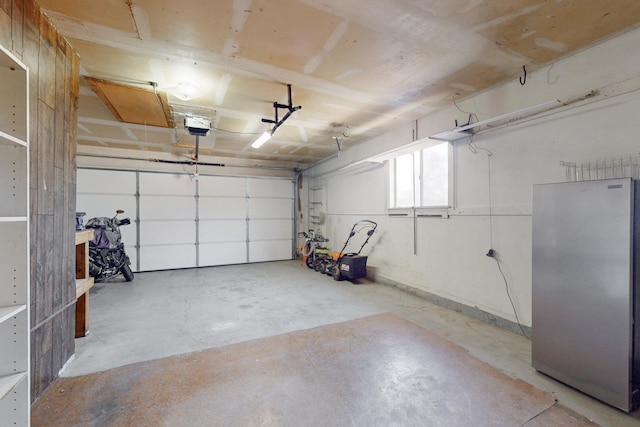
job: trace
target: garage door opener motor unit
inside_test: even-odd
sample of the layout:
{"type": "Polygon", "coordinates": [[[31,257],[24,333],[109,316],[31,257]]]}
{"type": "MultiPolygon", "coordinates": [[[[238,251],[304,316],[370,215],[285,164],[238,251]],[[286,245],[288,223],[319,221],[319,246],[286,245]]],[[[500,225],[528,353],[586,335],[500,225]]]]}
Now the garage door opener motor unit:
{"type": "Polygon", "coordinates": [[[338,281],[345,279],[350,280],[354,280],[366,277],[366,265],[368,257],[360,255],[361,251],[375,232],[377,228],[377,224],[370,220],[360,220],[354,224],[346,241],[335,262],[335,265],[331,266],[329,270],[333,278],[338,281]],[[361,231],[366,230],[367,238],[356,253],[344,253],[352,238],[361,231]]]}

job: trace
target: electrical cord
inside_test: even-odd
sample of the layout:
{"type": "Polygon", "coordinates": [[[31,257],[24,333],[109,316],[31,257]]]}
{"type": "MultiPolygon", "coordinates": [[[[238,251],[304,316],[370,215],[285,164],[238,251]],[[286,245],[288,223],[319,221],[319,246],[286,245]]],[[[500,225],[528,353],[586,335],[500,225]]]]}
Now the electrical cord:
{"type": "MultiPolygon", "coordinates": [[[[530,338],[525,331],[521,323],[514,303],[509,290],[508,282],[493,248],[493,223],[492,200],[492,193],[491,158],[493,154],[491,151],[485,148],[479,147],[473,142],[474,134],[470,133],[467,144],[468,148],[474,155],[476,155],[483,151],[487,154],[488,168],[488,181],[489,215],[489,221],[490,247],[489,251],[486,255],[494,259],[504,282],[507,295],[511,305],[519,328],[524,336],[528,339],[530,338]]],[[[475,113],[471,113],[460,108],[457,103],[455,97],[459,94],[453,93],[452,98],[455,107],[461,112],[469,115],[470,118],[475,116],[475,120],[478,121],[478,117],[475,113]]]]}
{"type": "Polygon", "coordinates": [[[499,271],[503,279],[505,286],[506,292],[512,307],[515,315],[516,321],[521,331],[526,338],[530,339],[520,322],[519,317],[512,298],[510,294],[508,283],[505,275],[502,270],[500,263],[497,257],[494,255],[490,257],[496,261],[496,263],[499,271]]]}
{"type": "Polygon", "coordinates": [[[454,105],[459,111],[468,115],[470,116],[468,117],[474,117],[477,123],[479,121],[477,115],[474,113],[469,112],[464,110],[459,107],[456,101],[456,96],[459,96],[458,92],[453,94],[452,95],[451,94],[454,105]]]}
{"type": "Polygon", "coordinates": [[[485,148],[479,147],[473,142],[474,136],[472,133],[469,137],[467,144],[469,150],[474,154],[479,154],[480,150],[486,152],[488,156],[491,156],[493,153],[489,150],[485,148]]]}
{"type": "Polygon", "coordinates": [[[521,323],[514,303],[509,290],[508,282],[493,248],[493,228],[492,191],[491,158],[493,154],[490,150],[479,147],[473,142],[473,135],[470,135],[468,143],[468,147],[473,154],[479,154],[480,150],[487,153],[488,169],[488,177],[489,219],[490,249],[487,255],[495,260],[499,271],[504,281],[506,292],[514,313],[518,326],[525,337],[530,340],[530,338],[525,331],[521,323]]]}
{"type": "Polygon", "coordinates": [[[232,131],[215,127],[212,127],[212,129],[218,131],[227,133],[231,134],[246,135],[259,135],[263,133],[261,132],[242,132],[232,131]]]}
{"type": "Polygon", "coordinates": [[[492,191],[491,160],[492,152],[482,148],[476,148],[487,152],[488,170],[489,200],[489,220],[490,242],[490,249],[487,255],[495,260],[499,271],[504,281],[506,292],[514,313],[518,325],[524,336],[528,339],[530,339],[520,322],[518,314],[509,290],[508,282],[504,273],[501,267],[499,259],[497,258],[493,249],[493,223],[492,200],[492,191]]]}
{"type": "MultiPolygon", "coordinates": [[[[487,149],[479,147],[473,142],[474,137],[474,133],[470,133],[469,139],[467,143],[469,150],[474,154],[479,154],[480,151],[486,151],[488,156],[493,155],[491,151],[487,149]]],[[[460,94],[456,93],[451,95],[454,106],[461,112],[467,114],[469,117],[469,123],[472,117],[474,118],[477,123],[479,120],[477,114],[462,109],[456,102],[456,97],[460,94]]]]}
{"type": "Polygon", "coordinates": [[[306,257],[307,256],[311,255],[311,254],[313,251],[313,249],[310,242],[307,243],[306,242],[301,251],[301,254],[306,257]],[[305,249],[309,248],[308,249],[308,250],[305,249]]]}

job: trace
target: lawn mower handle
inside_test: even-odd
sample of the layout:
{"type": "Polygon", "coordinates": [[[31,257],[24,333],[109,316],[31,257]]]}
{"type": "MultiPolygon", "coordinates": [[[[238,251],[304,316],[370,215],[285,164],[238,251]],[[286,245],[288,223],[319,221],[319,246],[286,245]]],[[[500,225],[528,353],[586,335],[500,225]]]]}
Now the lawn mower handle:
{"type": "Polygon", "coordinates": [[[367,238],[360,248],[356,254],[359,254],[367,243],[368,241],[375,231],[377,227],[377,223],[373,221],[365,219],[366,220],[360,220],[355,223],[350,231],[349,236],[339,254],[337,259],[341,258],[351,238],[356,234],[355,230],[357,226],[363,223],[371,224],[372,228],[367,232],[367,238]]]}

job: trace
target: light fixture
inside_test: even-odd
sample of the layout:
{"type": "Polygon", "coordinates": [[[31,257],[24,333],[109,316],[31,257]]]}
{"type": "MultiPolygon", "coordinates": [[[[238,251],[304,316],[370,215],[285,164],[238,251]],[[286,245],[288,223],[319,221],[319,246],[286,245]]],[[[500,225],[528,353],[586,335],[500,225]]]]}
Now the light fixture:
{"type": "Polygon", "coordinates": [[[256,149],[260,147],[267,141],[272,137],[272,135],[271,131],[266,131],[257,138],[255,142],[253,142],[251,146],[256,149]]]}
{"type": "Polygon", "coordinates": [[[490,127],[491,125],[496,126],[523,119],[536,114],[564,105],[560,100],[555,99],[544,103],[519,110],[481,121],[461,126],[455,128],[429,137],[431,139],[442,141],[454,141],[468,137],[477,129],[482,126],[490,127]]]}
{"type": "Polygon", "coordinates": [[[303,107],[299,106],[294,107],[292,102],[292,98],[291,85],[289,84],[287,85],[288,91],[288,105],[282,104],[275,102],[273,103],[275,119],[274,120],[262,118],[262,122],[269,123],[274,125],[272,129],[262,134],[252,145],[253,148],[258,148],[263,145],[266,141],[270,139],[279,126],[280,126],[290,117],[292,113],[301,109],[303,107]],[[278,118],[278,109],[285,109],[288,111],[282,119],[278,118]]]}

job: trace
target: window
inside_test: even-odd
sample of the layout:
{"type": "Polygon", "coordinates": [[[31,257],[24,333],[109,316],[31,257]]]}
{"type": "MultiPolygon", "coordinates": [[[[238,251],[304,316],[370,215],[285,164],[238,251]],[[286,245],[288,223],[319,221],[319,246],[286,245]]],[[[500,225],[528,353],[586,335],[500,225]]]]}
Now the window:
{"type": "Polygon", "coordinates": [[[449,206],[449,179],[450,143],[442,143],[437,145],[411,153],[398,156],[389,161],[389,208],[436,207],[444,207],[449,206]]]}

